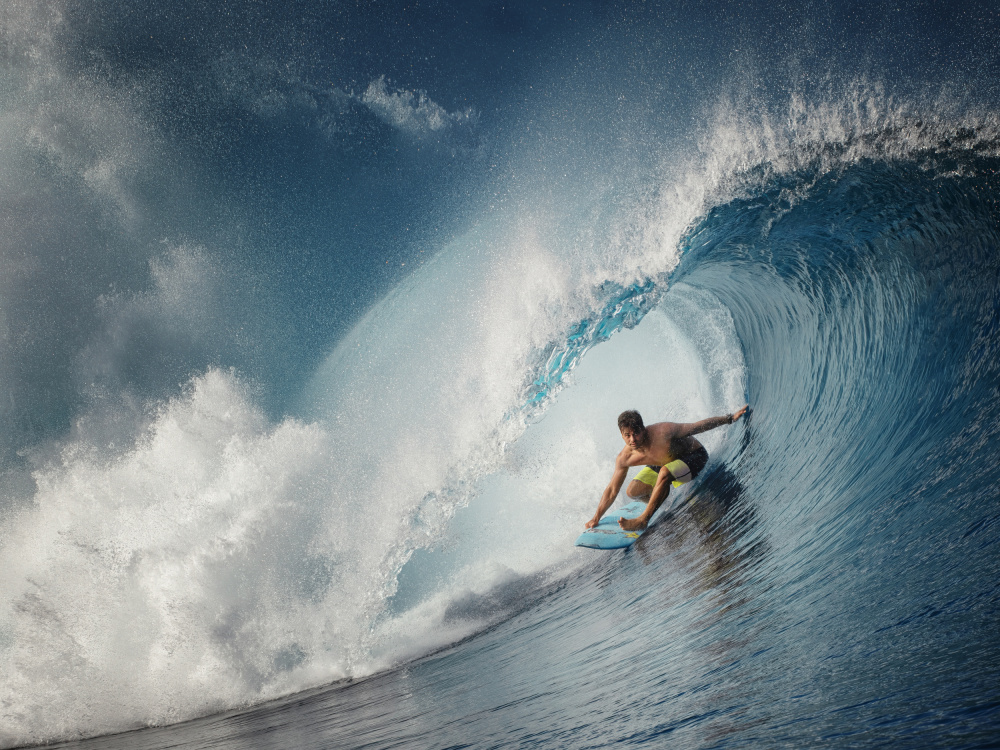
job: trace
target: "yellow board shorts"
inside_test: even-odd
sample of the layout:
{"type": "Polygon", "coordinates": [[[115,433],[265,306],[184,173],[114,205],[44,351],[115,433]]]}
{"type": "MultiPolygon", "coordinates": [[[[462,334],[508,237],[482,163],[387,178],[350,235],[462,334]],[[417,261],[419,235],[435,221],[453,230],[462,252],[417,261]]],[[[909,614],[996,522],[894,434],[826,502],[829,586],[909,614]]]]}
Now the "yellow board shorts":
{"type": "MultiPolygon", "coordinates": [[[[708,457],[707,451],[703,447],[681,458],[665,465],[674,479],[672,483],[675,488],[694,480],[707,463],[708,457]]],[[[659,467],[646,466],[636,475],[635,479],[650,486],[655,486],[659,472],[659,467]]]]}

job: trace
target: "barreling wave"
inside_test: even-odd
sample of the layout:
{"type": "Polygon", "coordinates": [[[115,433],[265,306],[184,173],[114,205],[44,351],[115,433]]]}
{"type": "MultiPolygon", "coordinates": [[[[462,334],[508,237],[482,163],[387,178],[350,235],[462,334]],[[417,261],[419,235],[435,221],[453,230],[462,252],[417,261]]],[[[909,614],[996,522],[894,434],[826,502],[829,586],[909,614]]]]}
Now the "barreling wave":
{"type": "MultiPolygon", "coordinates": [[[[595,316],[578,319],[540,353],[524,404],[545,404],[544,417],[521,435],[498,492],[487,484],[476,500],[514,507],[511,515],[473,505],[444,558],[480,572],[480,588],[416,555],[402,571],[400,588],[418,591],[396,614],[396,637],[402,624],[511,621],[456,652],[407,673],[407,690],[421,690],[448,677],[442,703],[379,733],[386,743],[418,733],[444,745],[471,734],[511,745],[660,742],[666,734],[681,746],[804,745],[816,741],[899,746],[976,746],[996,736],[997,593],[995,445],[1000,433],[1000,214],[997,142],[991,125],[943,127],[927,137],[923,123],[826,143],[806,142],[804,153],[752,164],[732,175],[733,193],[696,218],[679,239],[680,261],[669,271],[628,288],[606,286],[595,316]],[[613,442],[598,445],[604,466],[591,470],[586,443],[612,427],[616,409],[638,403],[644,412],[683,420],[733,407],[746,395],[754,411],[727,436],[707,435],[713,459],[694,494],[675,500],[668,517],[624,556],[579,558],[570,565],[520,571],[514,538],[497,550],[475,530],[503,520],[531,518],[541,540],[560,493],[596,497],[610,468],[613,442]],[[495,681],[503,685],[504,707],[477,713],[457,730],[451,703],[491,706],[495,681]],[[558,713],[538,706],[539,684],[559,703],[558,713]],[[656,710],[621,718],[615,707],[641,704],[656,710]],[[482,575],[483,561],[491,558],[504,574],[482,575]],[[429,594],[425,583],[438,577],[448,582],[429,594]],[[489,668],[490,686],[474,677],[489,668]]],[[[330,693],[324,702],[333,713],[394,691],[388,679],[354,695],[330,693]]],[[[323,738],[344,738],[331,720],[323,738]]],[[[576,524],[593,505],[579,504],[576,524]]]]}
{"type": "MultiPolygon", "coordinates": [[[[730,433],[707,436],[715,471],[739,477],[740,492],[715,524],[731,528],[737,548],[767,542],[769,567],[745,595],[767,601],[766,586],[783,587],[761,615],[769,624],[828,569],[856,568],[855,591],[876,592],[887,577],[907,586],[918,575],[939,576],[926,557],[964,555],[981,573],[953,584],[969,597],[998,564],[980,539],[993,537],[988,490],[999,478],[989,453],[997,432],[1000,235],[998,129],[992,117],[896,103],[877,92],[851,90],[818,107],[796,98],[780,117],[753,117],[734,105],[717,109],[698,154],[672,171],[649,199],[595,235],[611,243],[548,245],[530,221],[478,228],[449,244],[370,310],[316,370],[289,417],[270,418],[256,405],[252,388],[225,368],[207,368],[180,393],[144,412],[134,445],[109,451],[75,434],[36,459],[33,502],[5,519],[0,647],[4,745],[167,723],[391,668],[512,616],[558,579],[595,587],[592,561],[572,551],[572,540],[604,483],[615,447],[614,414],[628,406],[681,421],[751,403],[751,421],[730,433]],[[517,519],[536,516],[534,547],[518,546],[517,519]],[[918,545],[922,567],[905,553],[918,545]]],[[[995,639],[981,638],[981,664],[997,664],[995,639]]],[[[730,635],[737,626],[723,616],[705,627],[730,635]]],[[[879,613],[878,624],[910,611],[903,605],[879,613]]],[[[843,617],[831,616],[829,638],[848,629],[843,617]]],[[[642,590],[641,571],[632,571],[625,588],[642,590]]],[[[965,642],[984,634],[975,620],[965,642]]]]}

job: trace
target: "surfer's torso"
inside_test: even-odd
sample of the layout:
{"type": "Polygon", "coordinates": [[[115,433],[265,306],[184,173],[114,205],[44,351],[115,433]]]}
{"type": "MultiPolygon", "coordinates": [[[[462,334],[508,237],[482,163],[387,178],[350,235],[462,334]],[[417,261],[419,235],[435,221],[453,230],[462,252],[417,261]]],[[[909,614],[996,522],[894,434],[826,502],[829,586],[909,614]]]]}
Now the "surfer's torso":
{"type": "Polygon", "coordinates": [[[646,439],[641,445],[634,440],[628,441],[620,456],[625,466],[649,465],[661,466],[691,454],[702,448],[702,444],[692,436],[677,436],[683,425],[675,423],[663,422],[650,425],[646,428],[646,439]]]}
{"type": "Polygon", "coordinates": [[[686,437],[676,437],[670,439],[668,449],[668,459],[665,463],[675,460],[681,459],[698,451],[704,447],[696,438],[689,436],[686,437]]]}

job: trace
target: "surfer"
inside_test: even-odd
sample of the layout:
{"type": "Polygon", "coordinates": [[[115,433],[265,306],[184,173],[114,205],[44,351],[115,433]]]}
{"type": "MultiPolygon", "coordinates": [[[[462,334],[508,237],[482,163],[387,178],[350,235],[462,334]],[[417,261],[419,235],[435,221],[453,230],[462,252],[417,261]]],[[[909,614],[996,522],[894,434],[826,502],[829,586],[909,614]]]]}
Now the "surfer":
{"type": "Polygon", "coordinates": [[[604,492],[594,517],[586,523],[586,529],[595,527],[616,498],[624,482],[629,466],[646,465],[630,483],[626,490],[627,495],[636,500],[648,498],[647,508],[636,519],[619,519],[619,526],[628,531],[645,529],[652,516],[669,494],[670,483],[679,486],[694,479],[707,464],[708,454],[703,445],[693,436],[736,421],[746,413],[749,406],[745,405],[734,413],[686,424],[663,422],[645,426],[639,413],[631,409],[619,415],[618,424],[625,446],[617,457],[612,478],[604,492]]]}

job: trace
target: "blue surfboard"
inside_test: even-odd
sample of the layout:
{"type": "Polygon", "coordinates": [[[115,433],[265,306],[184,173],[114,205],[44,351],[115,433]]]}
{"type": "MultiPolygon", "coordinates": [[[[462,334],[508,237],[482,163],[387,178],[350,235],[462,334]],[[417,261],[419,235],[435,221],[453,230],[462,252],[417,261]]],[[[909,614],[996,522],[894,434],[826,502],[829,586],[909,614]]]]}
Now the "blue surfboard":
{"type": "Polygon", "coordinates": [[[618,524],[618,518],[632,519],[640,515],[646,506],[646,502],[636,501],[623,506],[619,511],[606,514],[594,528],[584,531],[575,542],[576,546],[608,550],[628,547],[632,544],[642,535],[643,531],[624,531],[618,524]]]}

